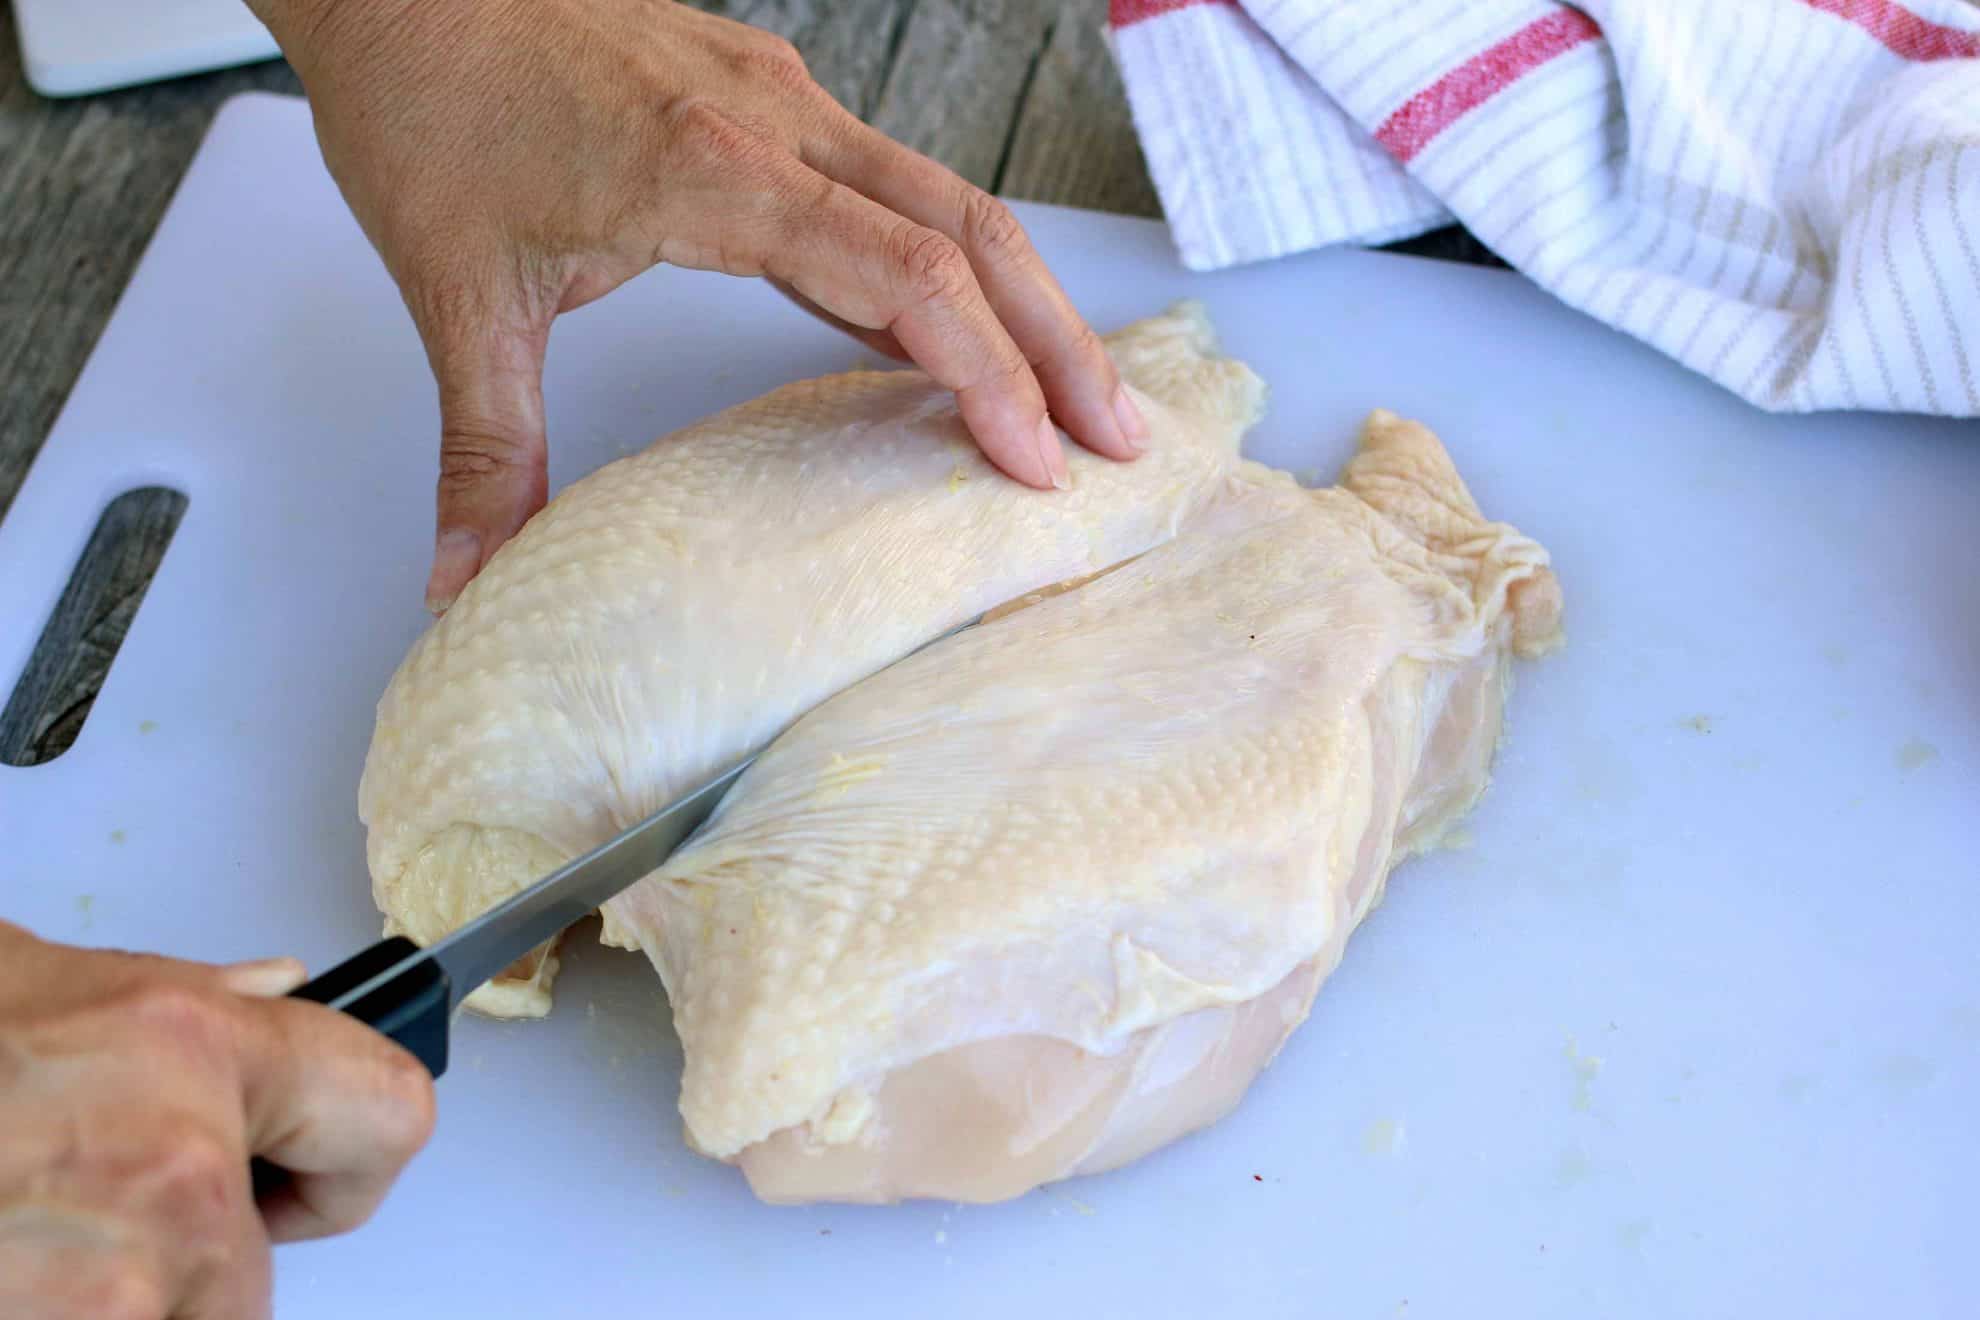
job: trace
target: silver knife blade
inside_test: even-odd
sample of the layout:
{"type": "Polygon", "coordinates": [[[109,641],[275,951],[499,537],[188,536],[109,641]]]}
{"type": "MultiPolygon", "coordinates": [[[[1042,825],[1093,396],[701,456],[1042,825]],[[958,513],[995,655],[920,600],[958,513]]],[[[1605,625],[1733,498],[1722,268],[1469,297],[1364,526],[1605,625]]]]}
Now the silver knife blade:
{"type": "MultiPolygon", "coordinates": [[[[473,991],[517,959],[595,911],[599,905],[661,867],[681,843],[710,816],[726,792],[761,754],[760,747],[714,778],[610,840],[508,898],[431,945],[423,947],[330,1001],[328,1007],[343,1011],[423,961],[436,961],[449,977],[449,1013],[473,991]]],[[[982,622],[979,615],[914,648],[882,670],[957,635],[982,622]]]]}
{"type": "Polygon", "coordinates": [[[710,815],[728,789],[757,758],[754,753],[699,788],[610,841],[580,857],[450,933],[425,951],[447,971],[450,984],[450,1011],[478,987],[525,954],[595,911],[600,905],[664,865],[671,853],[710,815]]]}

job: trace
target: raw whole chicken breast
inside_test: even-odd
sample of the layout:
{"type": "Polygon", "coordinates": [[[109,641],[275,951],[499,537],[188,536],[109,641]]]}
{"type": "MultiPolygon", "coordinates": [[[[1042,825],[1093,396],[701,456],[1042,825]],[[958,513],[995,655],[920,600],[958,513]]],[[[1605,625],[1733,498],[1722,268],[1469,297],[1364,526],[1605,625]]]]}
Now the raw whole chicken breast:
{"type": "MultiPolygon", "coordinates": [[[[1480,514],[1439,441],[1421,426],[1377,412],[1338,487],[1314,492],[1235,453],[1263,398],[1253,374],[1214,353],[1202,313],[1186,306],[1113,335],[1109,344],[1152,425],[1151,452],[1133,465],[1072,453],[1073,490],[1040,495],[995,475],[967,441],[950,400],[917,372],[859,373],[791,386],[678,433],[575,484],[523,529],[414,648],[384,695],[360,793],[375,894],[392,930],[430,941],[784,731],[670,864],[606,906],[605,939],[645,950],[665,983],[687,1060],[679,1106],[693,1147],[739,1166],[765,1200],[995,1199],[1133,1159],[1227,1113],[1297,1025],[1398,860],[1433,845],[1484,789],[1515,655],[1538,655],[1559,640],[1560,590],[1539,545],[1480,514]],[[919,642],[987,609],[992,620],[888,669],[919,642]]],[[[477,992],[472,1006],[511,1017],[545,1013],[557,959],[545,949],[477,992]]]]}
{"type": "Polygon", "coordinates": [[[736,785],[706,829],[627,899],[621,917],[663,975],[687,1058],[681,1103],[689,1141],[703,1153],[740,1164],[758,1195],[773,1201],[1001,1200],[1052,1180],[1120,1165],[1227,1112],[1297,1024],[1398,860],[1433,844],[1484,790],[1514,654],[1538,654],[1559,639],[1560,594],[1543,549],[1510,528],[1484,520],[1433,434],[1378,412],[1339,488],[1305,492],[1284,475],[1246,463],[1178,537],[1107,574],[948,640],[825,702],[779,739],[736,785]]]}
{"type": "MultiPolygon", "coordinates": [[[[1118,464],[1069,447],[1072,490],[1036,494],[997,474],[969,442],[950,397],[917,371],[858,372],[790,385],[683,430],[575,482],[496,554],[448,612],[416,644],[383,694],[358,796],[375,896],[391,932],[428,944],[504,897],[619,832],[759,746],[806,709],[953,625],[1032,590],[1097,572],[1171,538],[1186,518],[1224,485],[1264,391],[1254,373],[1214,353],[1203,313],[1187,305],[1111,336],[1108,346],[1151,426],[1150,449],[1137,463],[1118,464]]],[[[555,950],[540,950],[473,994],[469,1006],[499,1016],[539,1016],[549,1009],[555,950]]],[[[606,908],[605,940],[630,946],[612,904],[606,908]]]]}

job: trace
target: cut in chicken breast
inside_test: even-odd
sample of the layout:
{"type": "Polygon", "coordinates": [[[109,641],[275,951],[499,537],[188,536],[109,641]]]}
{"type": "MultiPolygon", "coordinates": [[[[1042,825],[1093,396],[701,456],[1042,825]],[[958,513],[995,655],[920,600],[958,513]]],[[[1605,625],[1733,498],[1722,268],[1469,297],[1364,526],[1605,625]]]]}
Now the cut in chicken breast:
{"type": "MultiPolygon", "coordinates": [[[[861,373],[795,385],[685,430],[572,486],[510,543],[411,652],[384,697],[360,792],[375,893],[391,930],[427,943],[785,730],[669,866],[606,906],[606,939],[645,950],[665,983],[687,1060],[679,1106],[694,1148],[740,1166],[759,1195],[777,1201],[995,1200],[1134,1159],[1228,1112],[1299,1023],[1398,860],[1435,844],[1484,790],[1515,656],[1536,656],[1560,640],[1561,592],[1539,545],[1480,513],[1439,441],[1421,426],[1377,412],[1338,488],[1311,492],[1235,453],[1263,393],[1250,371],[1213,353],[1202,314],[1184,307],[1109,340],[1153,427],[1151,453],[1127,466],[1075,453],[1072,491],[1039,495],[994,475],[964,435],[950,399],[918,373],[861,373]],[[987,609],[985,625],[883,670],[924,639],[987,609]]],[[[545,1013],[557,958],[545,948],[469,1000],[501,1016],[545,1013]]]]}
{"type": "MultiPolygon", "coordinates": [[[[918,372],[860,372],[792,385],[704,421],[574,483],[509,542],[410,652],[382,699],[359,793],[375,896],[391,932],[425,944],[704,781],[814,705],[956,623],[1032,590],[1095,573],[1166,541],[1230,476],[1241,433],[1259,411],[1263,387],[1243,365],[1214,355],[1202,312],[1186,306],[1113,335],[1108,345],[1151,426],[1150,452],[1131,465],[1070,452],[1072,490],[1038,494],[996,474],[967,439],[950,396],[918,372]]],[[[500,1016],[539,1016],[548,1010],[556,957],[545,948],[476,992],[469,1005],[500,1016]]],[[[630,945],[609,904],[604,938],[630,945]]]]}
{"type": "Polygon", "coordinates": [[[1511,528],[1483,519],[1437,439],[1421,426],[1376,413],[1339,489],[1302,491],[1286,476],[1246,463],[1179,537],[1100,577],[947,641],[828,700],[780,738],[732,790],[708,828],[625,900],[620,915],[664,979],[687,1060],[680,1106],[693,1147],[741,1166],[757,1194],[772,1201],[1000,1200],[1049,1181],[1121,1165],[1228,1112],[1298,1023],[1398,860],[1434,844],[1484,789],[1514,654],[1537,655],[1559,640],[1560,594],[1543,549],[1511,528]]]}

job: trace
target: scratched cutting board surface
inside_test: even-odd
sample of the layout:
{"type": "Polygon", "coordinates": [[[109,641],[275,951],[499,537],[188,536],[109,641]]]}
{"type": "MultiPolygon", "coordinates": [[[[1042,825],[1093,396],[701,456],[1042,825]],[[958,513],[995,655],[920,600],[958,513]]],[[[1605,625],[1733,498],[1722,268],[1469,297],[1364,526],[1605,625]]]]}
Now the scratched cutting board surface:
{"type": "MultiPolygon", "coordinates": [[[[1444,434],[1483,506],[1550,547],[1568,593],[1569,648],[1521,671],[1509,735],[1467,848],[1404,865],[1303,1027],[1230,1119],[1131,1167],[992,1207],[765,1208],[734,1172],[684,1150],[675,1108],[681,1053],[645,961],[578,940],[547,1023],[460,1022],[436,1137],[371,1227],[277,1255],[279,1315],[702,1315],[1951,1316],[1980,1291],[1970,1225],[1980,1221],[1980,871],[1972,846],[1980,793],[1980,435],[1971,424],[1870,417],[1769,418],[1503,273],[1348,251],[1213,276],[1183,273],[1157,224],[1028,206],[1020,213],[1088,316],[1105,327],[1193,295],[1274,390],[1251,453],[1324,480],[1348,454],[1357,417],[1378,404],[1424,418],[1444,434]]],[[[13,678],[103,504],[135,484],[181,488],[191,505],[77,747],[44,767],[0,770],[0,811],[12,855],[0,912],[51,937],[222,960],[294,951],[318,969],[377,935],[353,799],[377,696],[422,623],[436,411],[422,355],[395,292],[323,173],[302,103],[253,96],[223,111],[0,533],[0,680],[13,678]]],[[[860,353],[754,284],[664,269],[557,323],[547,383],[557,485],[654,436],[791,379],[849,367],[860,353]]]]}

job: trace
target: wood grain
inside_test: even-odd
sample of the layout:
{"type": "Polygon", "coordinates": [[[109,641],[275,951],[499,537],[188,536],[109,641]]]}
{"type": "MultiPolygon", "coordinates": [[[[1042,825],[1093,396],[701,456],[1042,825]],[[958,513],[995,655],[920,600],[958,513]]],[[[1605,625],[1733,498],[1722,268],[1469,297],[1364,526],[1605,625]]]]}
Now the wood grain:
{"type": "MultiPolygon", "coordinates": [[[[1145,216],[1160,213],[1101,28],[1101,6],[1091,0],[703,0],[697,7],[773,30],[796,44],[815,78],[852,112],[979,185],[1010,196],[1145,216]]],[[[300,93],[289,66],[275,62],[71,101],[42,100],[24,83],[10,9],[0,5],[0,392],[0,518],[8,507],[216,110],[229,96],[252,89],[300,93]]],[[[177,521],[182,502],[168,492],[140,492],[114,504],[51,620],[0,620],[6,629],[47,628],[0,721],[0,760],[24,765],[53,758],[71,744],[177,521]]],[[[1462,230],[1446,230],[1398,246],[1406,250],[1470,260],[1493,259],[1462,230]]]]}
{"type": "Polygon", "coordinates": [[[1140,149],[1119,76],[1105,42],[1099,7],[1071,6],[1051,26],[1014,126],[1009,153],[995,190],[1006,196],[1145,217],[1160,217],[1161,208],[1140,149]]]}
{"type": "Polygon", "coordinates": [[[105,510],[44,630],[43,640],[0,716],[0,764],[29,765],[45,761],[74,742],[188,504],[185,495],[149,486],[117,496],[105,510]]]}
{"type": "Polygon", "coordinates": [[[1013,127],[1032,80],[1032,73],[1060,7],[1045,0],[918,0],[909,10],[894,61],[868,121],[898,141],[945,164],[969,181],[994,191],[1013,127]]]}
{"type": "Polygon", "coordinates": [[[704,0],[695,6],[708,12],[742,21],[783,36],[799,49],[813,78],[851,112],[868,119],[897,53],[902,31],[914,0],[704,0]]]}

